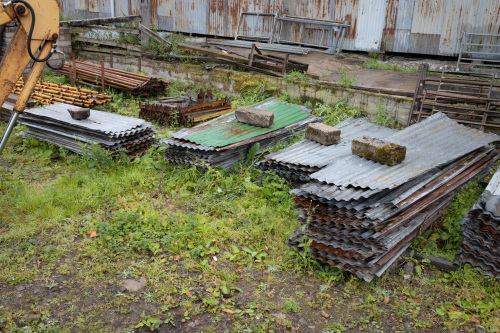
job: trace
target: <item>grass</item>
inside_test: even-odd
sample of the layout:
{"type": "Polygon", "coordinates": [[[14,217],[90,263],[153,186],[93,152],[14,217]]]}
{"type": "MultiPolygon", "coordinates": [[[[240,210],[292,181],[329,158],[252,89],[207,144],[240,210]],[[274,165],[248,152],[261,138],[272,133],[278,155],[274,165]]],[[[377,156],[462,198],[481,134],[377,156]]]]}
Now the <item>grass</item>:
{"type": "Polygon", "coordinates": [[[404,68],[396,64],[383,64],[378,61],[379,60],[373,59],[371,59],[367,61],[362,65],[363,68],[372,69],[378,69],[389,70],[407,72],[418,72],[418,69],[406,68],[404,68]]]}
{"type": "MultiPolygon", "coordinates": [[[[273,175],[265,175],[252,167],[252,161],[237,166],[230,172],[214,169],[203,171],[190,167],[176,166],[165,161],[160,147],[133,161],[124,158],[114,159],[103,152],[93,159],[48,146],[33,139],[25,141],[13,135],[0,162],[0,299],[0,330],[4,332],[32,331],[37,332],[145,332],[153,330],[188,330],[210,332],[276,332],[294,330],[319,332],[402,331],[410,327],[416,331],[452,329],[464,331],[473,330],[478,323],[492,333],[500,329],[500,301],[499,282],[484,276],[467,266],[454,273],[444,273],[421,262],[422,274],[405,281],[400,275],[397,263],[382,277],[368,284],[354,276],[297,254],[284,243],[299,225],[290,190],[292,185],[273,175]],[[137,292],[126,291],[120,286],[124,280],[145,278],[147,284],[137,292]]],[[[482,190],[482,183],[472,183],[461,190],[442,222],[450,227],[435,230],[414,243],[415,248],[452,255],[457,251],[459,220],[482,190]],[[429,241],[434,233],[438,235],[434,244],[429,241]]],[[[304,104],[333,125],[350,116],[359,115],[359,110],[341,102],[333,106],[310,101],[304,104]]],[[[264,86],[240,96],[236,102],[241,105],[255,103],[272,95],[264,86]]],[[[123,112],[136,106],[137,100],[111,91],[117,104],[108,106],[110,112],[123,112]]],[[[182,93],[191,88],[177,83],[172,94],[182,93]]]]}

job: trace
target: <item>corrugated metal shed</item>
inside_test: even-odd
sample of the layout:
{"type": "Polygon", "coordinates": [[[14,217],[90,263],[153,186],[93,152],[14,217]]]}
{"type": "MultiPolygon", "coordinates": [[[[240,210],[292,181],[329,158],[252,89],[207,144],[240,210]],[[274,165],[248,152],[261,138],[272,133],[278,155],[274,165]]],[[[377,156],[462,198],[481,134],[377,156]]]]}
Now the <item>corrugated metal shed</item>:
{"type": "MultiPolygon", "coordinates": [[[[309,1],[297,0],[243,1],[229,0],[133,0],[121,1],[115,0],[114,12],[118,15],[140,14],[140,1],[149,1],[149,15],[152,25],[160,30],[176,31],[188,33],[234,37],[239,17],[241,11],[285,14],[320,19],[346,21],[352,24],[345,36],[344,49],[366,51],[374,50],[392,52],[406,52],[436,55],[457,56],[462,32],[500,34],[500,1],[496,0],[316,0],[309,1]]],[[[99,17],[107,17],[111,15],[110,0],[61,0],[64,16],[76,19],[99,17]]],[[[252,17],[242,24],[243,32],[266,36],[270,31],[270,25],[264,22],[263,18],[252,17]]],[[[316,26],[305,26],[304,35],[307,43],[314,44],[320,42],[324,31],[316,26]]],[[[299,26],[291,24],[286,32],[287,38],[299,36],[299,26]]],[[[482,44],[489,44],[486,36],[482,44]]]]}

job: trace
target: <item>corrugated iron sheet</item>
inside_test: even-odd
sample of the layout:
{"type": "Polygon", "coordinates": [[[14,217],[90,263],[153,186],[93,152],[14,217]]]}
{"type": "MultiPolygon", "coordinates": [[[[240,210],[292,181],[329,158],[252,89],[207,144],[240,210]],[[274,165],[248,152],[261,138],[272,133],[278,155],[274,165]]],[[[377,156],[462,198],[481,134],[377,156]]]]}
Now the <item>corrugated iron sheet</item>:
{"type": "MultiPolygon", "coordinates": [[[[309,114],[310,110],[295,105],[284,103],[275,99],[271,99],[252,106],[256,108],[271,109],[275,106],[285,113],[288,112],[296,115],[296,120],[292,123],[284,127],[279,127],[269,132],[263,133],[255,126],[255,130],[242,135],[232,132],[226,132],[229,136],[226,145],[218,148],[211,146],[212,142],[206,142],[202,145],[187,141],[186,138],[192,135],[199,134],[204,138],[203,133],[212,132],[219,134],[225,132],[218,129],[228,129],[228,125],[233,127],[237,122],[234,113],[220,117],[203,125],[192,128],[187,128],[175,133],[169,138],[161,142],[169,146],[165,151],[166,159],[174,163],[194,165],[205,167],[209,166],[214,167],[223,167],[228,169],[235,163],[241,161],[241,156],[245,156],[250,148],[255,143],[259,143],[259,153],[260,153],[272,147],[279,142],[286,142],[295,134],[301,135],[305,130],[307,124],[313,122],[317,122],[321,119],[309,114]],[[306,118],[302,118],[301,114],[305,114],[306,118]]],[[[282,117],[289,121],[291,118],[282,117]]],[[[214,140],[215,143],[220,142],[220,140],[214,140]]]]}
{"type": "Polygon", "coordinates": [[[386,138],[387,141],[399,144],[407,147],[407,153],[405,161],[398,165],[391,167],[353,155],[333,163],[315,174],[310,178],[337,185],[352,186],[375,189],[387,189],[396,187],[422,174],[427,171],[440,166],[492,142],[500,140],[499,136],[478,131],[458,124],[441,113],[437,113],[418,124],[414,125],[386,138]]]}
{"type": "Polygon", "coordinates": [[[485,190],[492,194],[492,195],[500,197],[500,172],[496,172],[489,183],[485,190]]]}
{"type": "Polygon", "coordinates": [[[500,217],[496,216],[499,210],[500,196],[498,196],[499,172],[497,172],[489,184],[487,188],[469,212],[462,222],[462,231],[464,235],[457,258],[463,263],[468,263],[481,269],[487,271],[491,274],[500,276],[500,217]]]}
{"type": "MultiPolygon", "coordinates": [[[[500,34],[500,2],[496,0],[456,0],[452,1],[430,0],[316,0],[312,1],[292,0],[251,1],[223,0],[150,0],[149,14],[152,25],[157,29],[229,37],[234,37],[239,16],[241,11],[288,14],[297,16],[344,21],[350,22],[351,26],[346,32],[344,50],[378,50],[390,52],[406,52],[450,56],[457,55],[462,31],[495,34],[500,34]]],[[[109,0],[61,0],[64,15],[75,19],[79,18],[106,17],[110,15],[109,0]]],[[[115,1],[115,15],[134,15],[140,12],[140,0],[115,1]]],[[[304,33],[305,43],[314,44],[328,40],[328,34],[316,26],[306,26],[304,33]]],[[[258,35],[264,35],[270,32],[269,24],[260,24],[254,25],[256,18],[249,18],[248,22],[243,22],[243,29],[258,35]]],[[[298,38],[300,28],[292,23],[286,32],[288,38],[298,38]]],[[[486,36],[481,43],[489,44],[486,36]]]]}
{"type": "Polygon", "coordinates": [[[259,105],[259,109],[270,111],[274,113],[274,124],[268,128],[263,128],[242,123],[234,119],[233,121],[192,134],[185,137],[182,139],[201,145],[215,147],[222,147],[226,146],[275,131],[298,122],[310,116],[308,113],[303,111],[299,106],[280,101],[272,99],[259,105]]]}
{"type": "Polygon", "coordinates": [[[337,128],[341,130],[341,142],[335,145],[325,146],[313,141],[306,139],[283,150],[266,156],[266,159],[282,163],[291,164],[299,166],[320,167],[324,167],[338,159],[342,159],[347,156],[351,155],[351,144],[353,139],[363,135],[373,136],[382,139],[397,132],[396,130],[373,124],[362,118],[351,118],[335,126],[337,128]]]}

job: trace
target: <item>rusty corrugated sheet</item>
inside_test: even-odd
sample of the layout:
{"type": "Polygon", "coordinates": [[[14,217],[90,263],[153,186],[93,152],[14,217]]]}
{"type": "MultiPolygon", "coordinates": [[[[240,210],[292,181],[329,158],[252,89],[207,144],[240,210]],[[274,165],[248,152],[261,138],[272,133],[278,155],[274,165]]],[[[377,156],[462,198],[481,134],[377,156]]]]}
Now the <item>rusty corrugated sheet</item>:
{"type": "Polygon", "coordinates": [[[355,42],[355,46],[357,50],[367,51],[374,50],[380,50],[382,36],[385,20],[385,14],[388,0],[359,0],[358,21],[355,42]]]}
{"type": "MultiPolygon", "coordinates": [[[[452,1],[430,0],[270,0],[243,1],[239,0],[150,0],[149,13],[152,26],[160,30],[230,37],[234,37],[239,17],[241,11],[285,14],[320,19],[347,21],[352,25],[346,32],[343,48],[347,50],[368,50],[372,49],[390,52],[405,52],[436,55],[457,56],[462,32],[500,34],[500,0],[456,0],[452,1]]],[[[111,12],[109,6],[110,0],[61,0],[61,7],[65,16],[77,19],[109,16],[111,12]]],[[[271,30],[270,24],[263,18],[249,18],[242,25],[242,34],[267,35],[271,30]]],[[[305,26],[303,42],[312,44],[325,43],[332,36],[317,26],[305,26]]],[[[140,13],[141,0],[115,1],[115,15],[135,15],[140,13]]],[[[285,39],[298,39],[300,30],[298,25],[291,24],[285,39]]],[[[479,43],[488,44],[490,40],[486,37],[479,43]]],[[[493,49],[485,47],[487,51],[494,53],[493,49]]]]}
{"type": "Polygon", "coordinates": [[[358,18],[359,0],[335,0],[335,7],[334,20],[350,22],[348,23],[352,26],[346,30],[344,45],[343,49],[350,50],[355,50],[355,40],[357,32],[358,18]]]}
{"type": "Polygon", "coordinates": [[[176,31],[200,34],[208,34],[209,30],[209,0],[175,0],[175,6],[174,27],[176,31]]]}
{"type": "Polygon", "coordinates": [[[396,27],[394,33],[393,45],[387,44],[387,47],[383,47],[382,50],[385,50],[395,52],[401,52],[405,53],[408,52],[411,30],[412,23],[413,19],[413,11],[415,3],[415,0],[399,0],[398,3],[398,7],[396,21],[396,27]]]}

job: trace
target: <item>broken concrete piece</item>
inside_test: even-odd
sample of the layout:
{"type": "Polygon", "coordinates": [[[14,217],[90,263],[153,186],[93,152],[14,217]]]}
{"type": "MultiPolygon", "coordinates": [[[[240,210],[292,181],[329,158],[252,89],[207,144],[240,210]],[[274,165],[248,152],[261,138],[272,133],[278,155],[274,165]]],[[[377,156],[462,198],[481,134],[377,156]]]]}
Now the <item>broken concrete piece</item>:
{"type": "Polygon", "coordinates": [[[250,125],[268,128],[272,126],[274,122],[274,113],[270,111],[252,108],[250,107],[240,107],[236,109],[235,114],[236,119],[239,121],[250,125]]]}
{"type": "Polygon", "coordinates": [[[82,120],[87,119],[90,115],[90,108],[77,108],[79,107],[75,108],[68,109],[68,113],[69,112],[71,117],[76,120],[82,120]]]}
{"type": "Polygon", "coordinates": [[[311,123],[307,125],[306,134],[306,138],[313,141],[317,142],[323,145],[329,146],[330,145],[339,143],[341,139],[341,131],[334,127],[319,123],[311,123]]]}
{"type": "Polygon", "coordinates": [[[387,165],[392,166],[402,163],[405,159],[406,155],[406,147],[379,139],[366,136],[362,136],[353,140],[351,148],[353,154],[387,165]]]}
{"type": "Polygon", "coordinates": [[[127,290],[132,292],[136,292],[143,288],[146,284],[146,279],[145,277],[141,277],[138,281],[131,279],[124,280],[122,283],[122,291],[127,290]]]}

